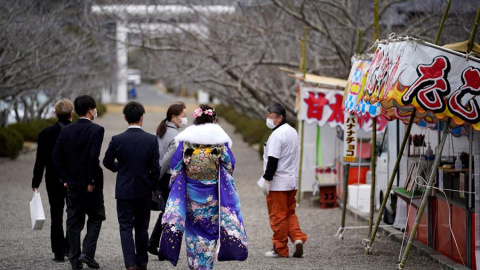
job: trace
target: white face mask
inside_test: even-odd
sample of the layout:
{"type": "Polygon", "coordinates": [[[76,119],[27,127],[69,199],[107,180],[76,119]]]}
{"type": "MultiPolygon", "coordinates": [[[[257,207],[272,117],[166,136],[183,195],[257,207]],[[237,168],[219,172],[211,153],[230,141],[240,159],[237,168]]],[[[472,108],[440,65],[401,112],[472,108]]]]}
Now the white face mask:
{"type": "Polygon", "coordinates": [[[181,127],[185,127],[187,125],[188,121],[189,120],[185,117],[183,118],[179,118],[181,119],[181,123],[179,123],[180,128],[181,127]]]}
{"type": "Polygon", "coordinates": [[[268,118],[266,120],[266,126],[271,129],[273,129],[277,126],[274,124],[274,119],[268,118]]]}
{"type": "Polygon", "coordinates": [[[92,121],[96,119],[97,119],[98,115],[96,108],[94,109],[95,113],[94,115],[93,113],[93,117],[92,121]]]}

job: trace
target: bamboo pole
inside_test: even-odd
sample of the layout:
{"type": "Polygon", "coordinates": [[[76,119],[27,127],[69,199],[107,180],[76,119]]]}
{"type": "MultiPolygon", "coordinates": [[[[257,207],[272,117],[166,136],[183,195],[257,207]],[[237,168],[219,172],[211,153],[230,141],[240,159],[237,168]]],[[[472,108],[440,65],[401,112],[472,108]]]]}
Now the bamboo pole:
{"type": "MultiPolygon", "coordinates": [[[[474,225],[475,233],[474,248],[476,260],[475,263],[476,268],[480,270],[480,196],[476,195],[478,196],[474,196],[474,208],[475,210],[474,219],[475,227],[474,225]]],[[[480,174],[479,176],[480,168],[480,131],[474,129],[473,133],[474,147],[473,146],[474,151],[473,156],[474,154],[474,187],[480,187],[480,174]]],[[[470,199],[473,195],[469,195],[470,199]]]]}
{"type": "MultiPolygon", "coordinates": [[[[430,173],[429,180],[420,206],[418,210],[415,222],[410,233],[409,239],[400,263],[398,265],[398,269],[403,269],[411,249],[415,235],[418,229],[418,226],[421,220],[423,213],[428,201],[428,194],[430,194],[435,177],[436,173],[434,169],[438,167],[440,161],[441,155],[449,128],[450,128],[451,118],[448,118],[442,135],[442,140],[439,148],[437,151],[432,169],[430,173]]],[[[473,29],[468,44],[467,54],[471,52],[479,21],[480,21],[480,5],[477,11],[473,29]]]]}
{"type": "Polygon", "coordinates": [[[473,47],[475,37],[478,26],[480,19],[480,5],[477,11],[477,12],[473,29],[471,33],[471,35],[468,43],[467,50],[467,54],[471,52],[473,47]]]}
{"type": "Polygon", "coordinates": [[[370,240],[365,248],[366,254],[370,254],[370,250],[374,242],[378,227],[381,221],[381,218],[386,206],[388,199],[396,174],[398,171],[401,159],[412,127],[415,117],[416,111],[414,110],[409,120],[409,122],[405,131],[401,146],[399,150],[394,168],[389,180],[382,203],[377,216],[376,222],[374,226],[370,235],[370,240]]]}
{"type": "Polygon", "coordinates": [[[379,0],[375,0],[374,3],[374,39],[375,41],[378,40],[379,36],[379,21],[378,4],[379,0]]]}
{"type": "MultiPolygon", "coordinates": [[[[380,224],[382,215],[384,211],[393,183],[395,177],[398,172],[399,166],[405,147],[407,141],[416,115],[416,110],[413,110],[408,123],[397,158],[393,171],[387,184],[387,188],[377,217],[376,222],[372,231],[370,235],[370,240],[365,248],[366,254],[370,254],[371,248],[374,242],[378,228],[379,224],[380,224]]],[[[450,7],[452,0],[449,0],[446,7],[440,23],[439,27],[435,41],[435,44],[438,44],[450,7]]]]}
{"type": "MultiPolygon", "coordinates": [[[[300,149],[300,154],[299,169],[298,190],[296,195],[297,199],[297,204],[300,204],[301,200],[301,187],[302,177],[303,159],[304,145],[303,147],[304,141],[304,133],[305,121],[301,121],[301,126],[300,149]]],[[[303,78],[307,77],[306,76],[306,66],[307,58],[306,53],[308,28],[306,26],[304,30],[304,35],[302,38],[300,52],[300,72],[303,73],[303,78]]]]}
{"type": "Polygon", "coordinates": [[[452,0],[449,0],[447,3],[444,13],[441,20],[434,44],[437,45],[440,39],[447,16],[452,2],[452,0]]]}
{"type": "Polygon", "coordinates": [[[349,175],[350,165],[348,162],[345,166],[344,176],[343,183],[343,195],[342,214],[341,227],[339,231],[340,239],[343,240],[343,234],[345,226],[346,212],[347,205],[348,191],[348,181],[349,175]]]}
{"type": "Polygon", "coordinates": [[[376,117],[372,117],[372,128],[371,149],[371,163],[370,167],[371,177],[370,203],[370,207],[369,226],[368,236],[370,237],[372,231],[374,216],[374,200],[375,196],[376,174],[376,138],[377,124],[376,117]]]}
{"type": "Polygon", "coordinates": [[[440,163],[442,151],[450,128],[451,118],[448,118],[445,124],[440,143],[436,153],[435,152],[435,157],[429,177],[428,183],[422,199],[421,204],[418,210],[416,217],[415,222],[410,233],[406,248],[401,260],[401,261],[398,265],[398,269],[403,269],[411,249],[412,245],[418,229],[418,226],[420,222],[426,206],[428,202],[429,195],[431,191],[435,178],[436,173],[436,169],[440,163]]]}
{"type": "MultiPolygon", "coordinates": [[[[347,205],[348,191],[348,180],[349,176],[350,164],[346,164],[345,168],[346,172],[344,173],[343,190],[343,196],[342,211],[342,215],[341,226],[339,231],[340,239],[344,240],[343,239],[343,234],[345,226],[345,221],[347,205]]],[[[361,50],[361,42],[363,34],[363,29],[359,27],[358,33],[358,37],[356,53],[359,54],[361,50]]]]}
{"type": "MultiPolygon", "coordinates": [[[[441,34],[446,20],[447,14],[450,8],[450,6],[452,2],[452,0],[449,0],[446,7],[445,11],[442,17],[441,21],[434,44],[436,44],[437,45],[440,39],[441,34]]],[[[439,128],[438,130],[438,142],[440,142],[440,136],[441,132],[439,128]]]]}
{"type": "MultiPolygon", "coordinates": [[[[371,148],[371,163],[370,167],[371,177],[370,203],[369,225],[368,236],[370,236],[372,231],[373,222],[374,216],[374,200],[375,196],[376,176],[376,141],[377,123],[377,119],[376,116],[372,117],[372,125],[371,148]]],[[[374,0],[374,41],[378,40],[379,35],[378,8],[378,0],[374,0]]]]}

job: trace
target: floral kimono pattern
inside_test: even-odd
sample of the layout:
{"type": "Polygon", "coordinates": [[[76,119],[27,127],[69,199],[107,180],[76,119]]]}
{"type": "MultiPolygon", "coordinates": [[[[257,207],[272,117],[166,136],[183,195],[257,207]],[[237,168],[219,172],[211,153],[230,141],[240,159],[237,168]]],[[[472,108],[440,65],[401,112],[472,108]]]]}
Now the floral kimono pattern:
{"type": "Polygon", "coordinates": [[[216,145],[194,144],[187,142],[180,142],[170,164],[172,169],[171,190],[162,220],[163,230],[160,246],[160,253],[174,265],[177,265],[183,235],[185,232],[188,265],[190,269],[212,269],[216,254],[219,261],[228,260],[246,260],[248,255],[247,246],[247,238],[240,209],[240,202],[234,185],[233,172],[235,161],[234,157],[228,145],[214,144],[216,145]],[[216,240],[220,239],[220,243],[216,240]]]}

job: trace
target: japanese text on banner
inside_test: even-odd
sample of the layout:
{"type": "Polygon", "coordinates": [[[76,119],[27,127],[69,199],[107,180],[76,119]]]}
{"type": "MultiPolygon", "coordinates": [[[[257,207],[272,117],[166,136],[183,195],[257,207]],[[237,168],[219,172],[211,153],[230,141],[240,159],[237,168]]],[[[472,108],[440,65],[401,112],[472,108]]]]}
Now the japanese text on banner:
{"type": "Polygon", "coordinates": [[[357,142],[357,117],[354,115],[350,115],[352,114],[345,113],[345,117],[344,124],[345,122],[344,135],[344,161],[347,162],[355,162],[357,142]]]}

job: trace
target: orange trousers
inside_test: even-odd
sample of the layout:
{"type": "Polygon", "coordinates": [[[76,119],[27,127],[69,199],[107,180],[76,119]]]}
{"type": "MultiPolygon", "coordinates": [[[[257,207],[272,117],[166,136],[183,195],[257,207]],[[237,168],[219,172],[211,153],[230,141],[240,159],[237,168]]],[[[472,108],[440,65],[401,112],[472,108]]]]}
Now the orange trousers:
{"type": "Polygon", "coordinates": [[[288,244],[288,237],[293,242],[300,239],[304,244],[307,239],[307,235],[301,231],[295,211],[296,207],[296,190],[290,191],[270,191],[266,198],[269,215],[270,224],[273,231],[273,235],[272,240],[275,252],[283,257],[289,257],[288,244]]]}

